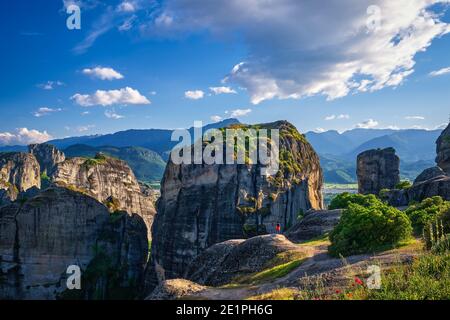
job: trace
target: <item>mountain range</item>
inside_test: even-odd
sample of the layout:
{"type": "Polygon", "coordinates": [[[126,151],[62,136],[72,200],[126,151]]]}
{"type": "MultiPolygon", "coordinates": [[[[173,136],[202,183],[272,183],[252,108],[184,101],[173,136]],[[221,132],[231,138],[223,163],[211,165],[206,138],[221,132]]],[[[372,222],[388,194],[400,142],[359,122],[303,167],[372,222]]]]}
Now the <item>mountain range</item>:
{"type": "MultiPolygon", "coordinates": [[[[370,149],[394,147],[401,160],[401,175],[403,179],[414,180],[416,176],[425,169],[433,166],[436,155],[435,141],[443,130],[407,129],[403,130],[385,129],[365,129],[359,128],[346,131],[342,133],[332,130],[320,133],[314,132],[308,132],[304,135],[319,155],[325,178],[326,183],[356,183],[356,157],[360,152],[370,149]]],[[[149,182],[159,181],[162,176],[170,151],[179,141],[171,141],[172,129],[133,129],[110,134],[73,137],[52,140],[48,142],[63,150],[69,156],[93,157],[96,153],[101,152],[128,162],[139,180],[149,182]]],[[[203,131],[214,128],[221,128],[240,123],[238,119],[227,119],[222,121],[204,126],[203,131]]],[[[27,151],[27,146],[0,146],[0,151],[27,151]]],[[[193,139],[193,130],[192,126],[189,131],[193,139]]]]}

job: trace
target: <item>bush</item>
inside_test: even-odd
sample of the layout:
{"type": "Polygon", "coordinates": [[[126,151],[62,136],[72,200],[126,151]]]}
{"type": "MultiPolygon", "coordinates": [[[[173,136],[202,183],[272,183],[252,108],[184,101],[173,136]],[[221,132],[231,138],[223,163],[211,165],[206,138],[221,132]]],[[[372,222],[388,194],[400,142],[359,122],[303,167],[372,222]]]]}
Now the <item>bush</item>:
{"type": "Polygon", "coordinates": [[[346,256],[354,254],[370,253],[395,246],[400,242],[409,238],[412,230],[411,223],[406,214],[395,208],[387,205],[378,201],[377,204],[366,206],[352,203],[343,213],[339,223],[330,234],[331,245],[329,249],[330,254],[337,256],[341,255],[346,256]]]}
{"type": "Polygon", "coordinates": [[[329,206],[329,210],[340,209],[347,209],[351,203],[360,205],[365,206],[378,205],[382,203],[375,195],[369,194],[371,195],[351,194],[346,192],[341,194],[340,194],[333,198],[329,206]]]}
{"type": "Polygon", "coordinates": [[[410,181],[404,180],[406,181],[402,181],[395,186],[395,189],[402,190],[409,189],[412,185],[410,181]]]}
{"type": "Polygon", "coordinates": [[[448,210],[450,210],[450,202],[444,200],[438,196],[433,197],[425,199],[420,203],[414,203],[409,206],[405,212],[408,216],[410,218],[415,235],[422,235],[424,227],[436,219],[438,215],[443,214],[448,210]]]}

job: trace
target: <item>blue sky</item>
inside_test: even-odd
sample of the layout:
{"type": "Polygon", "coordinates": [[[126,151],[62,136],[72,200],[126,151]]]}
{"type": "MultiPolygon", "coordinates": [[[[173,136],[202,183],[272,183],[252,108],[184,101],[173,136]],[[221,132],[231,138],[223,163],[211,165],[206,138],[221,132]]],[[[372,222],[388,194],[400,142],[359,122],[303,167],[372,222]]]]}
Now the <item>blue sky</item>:
{"type": "Polygon", "coordinates": [[[269,5],[264,1],[219,0],[214,2],[189,0],[71,1],[17,1],[2,2],[0,13],[2,43],[0,65],[0,144],[18,144],[60,137],[113,132],[133,128],[175,128],[192,126],[195,119],[207,123],[234,115],[244,122],[253,123],[288,119],[302,131],[335,129],[341,131],[357,127],[435,128],[447,122],[450,112],[450,37],[448,1],[437,1],[433,7],[424,7],[421,0],[411,0],[407,9],[399,0],[397,5],[386,5],[386,1],[328,1],[328,7],[290,0],[281,0],[269,5]],[[381,14],[379,29],[372,34],[362,28],[371,3],[378,4],[381,14]],[[69,15],[64,11],[70,3],[81,7],[81,30],[70,30],[65,26],[69,15]],[[317,21],[308,18],[317,14],[317,21]],[[396,42],[401,45],[385,47],[396,42]]]}

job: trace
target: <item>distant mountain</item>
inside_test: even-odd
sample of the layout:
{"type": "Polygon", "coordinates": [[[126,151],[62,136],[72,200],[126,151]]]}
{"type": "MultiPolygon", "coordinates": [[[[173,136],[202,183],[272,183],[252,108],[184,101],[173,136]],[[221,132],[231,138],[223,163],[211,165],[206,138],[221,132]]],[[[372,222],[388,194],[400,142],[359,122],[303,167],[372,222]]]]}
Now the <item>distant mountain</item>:
{"type": "Polygon", "coordinates": [[[110,156],[118,158],[128,163],[139,181],[152,182],[156,182],[161,180],[165,169],[166,163],[159,154],[151,150],[140,147],[124,147],[122,148],[109,146],[97,147],[87,146],[89,145],[76,144],[65,149],[64,152],[68,157],[94,157],[97,153],[101,152],[110,156]]]}
{"type": "MultiPolygon", "coordinates": [[[[61,149],[64,149],[74,144],[82,144],[95,147],[104,146],[124,147],[131,146],[136,146],[146,148],[155,151],[160,154],[163,158],[167,160],[169,151],[179,142],[170,140],[173,130],[167,129],[148,129],[136,130],[131,130],[121,131],[116,133],[97,136],[71,137],[73,138],[58,139],[47,142],[61,149]]],[[[222,121],[204,126],[202,131],[205,131],[209,129],[226,127],[230,125],[240,123],[237,119],[227,119],[222,121]]],[[[193,139],[194,128],[189,128],[189,130],[193,139]]]]}
{"type": "Polygon", "coordinates": [[[401,167],[400,169],[402,178],[412,180],[425,169],[433,166],[436,155],[435,151],[436,147],[435,143],[442,130],[432,130],[434,131],[411,129],[403,130],[381,129],[355,129],[340,133],[333,131],[329,131],[321,133],[309,132],[305,134],[308,140],[319,154],[321,159],[321,163],[324,173],[325,181],[331,183],[352,183],[356,182],[356,158],[359,153],[371,149],[394,147],[401,160],[401,167]]]}

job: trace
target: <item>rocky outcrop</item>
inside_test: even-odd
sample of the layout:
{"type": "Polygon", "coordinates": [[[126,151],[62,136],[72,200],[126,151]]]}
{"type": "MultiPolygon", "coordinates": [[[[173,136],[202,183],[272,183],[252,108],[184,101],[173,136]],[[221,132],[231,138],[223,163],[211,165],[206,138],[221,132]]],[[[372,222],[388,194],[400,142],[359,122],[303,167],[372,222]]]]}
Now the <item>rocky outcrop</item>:
{"type": "Polygon", "coordinates": [[[414,184],[416,185],[422,182],[423,182],[436,178],[440,176],[445,176],[446,174],[440,167],[436,166],[435,167],[429,168],[425,170],[415,179],[414,184]]]}
{"type": "Polygon", "coordinates": [[[181,298],[185,299],[191,295],[206,290],[207,288],[191,281],[183,279],[169,279],[171,280],[166,280],[160,283],[146,299],[147,300],[176,300],[181,298]]]}
{"type": "Polygon", "coordinates": [[[387,149],[368,150],[358,155],[357,160],[357,175],[358,179],[359,193],[364,194],[373,194],[378,195],[382,189],[394,189],[400,181],[400,170],[399,172],[400,161],[399,157],[395,154],[395,149],[391,148],[385,148],[387,149]]]}
{"type": "Polygon", "coordinates": [[[99,154],[94,158],[90,159],[82,158],[70,158],[58,164],[52,177],[53,183],[83,193],[90,195],[107,206],[111,212],[120,211],[125,211],[130,214],[135,213],[141,216],[147,225],[148,233],[148,238],[151,239],[151,227],[155,210],[152,202],[152,198],[142,194],[139,184],[130,168],[124,161],[99,154]]]}
{"type": "Polygon", "coordinates": [[[296,242],[300,242],[324,236],[333,230],[334,228],[339,222],[343,210],[337,209],[339,210],[334,210],[312,211],[308,212],[301,220],[286,232],[286,237],[291,241],[296,242]]]}
{"type": "Polygon", "coordinates": [[[16,202],[0,209],[0,299],[39,299],[78,298],[95,299],[120,298],[122,293],[136,288],[141,280],[148,252],[145,225],[140,217],[136,215],[130,216],[124,213],[110,214],[105,206],[88,196],[62,188],[49,188],[37,196],[22,203],[16,202]],[[72,265],[80,266],[82,290],[68,290],[66,284],[67,268],[72,265]]]}
{"type": "Polygon", "coordinates": [[[437,155],[436,162],[440,168],[442,168],[449,176],[450,174],[450,124],[442,133],[438,139],[436,143],[437,145],[437,155]]]}
{"type": "Polygon", "coordinates": [[[31,188],[35,187],[40,188],[41,184],[40,175],[40,166],[36,159],[33,155],[25,153],[2,153],[0,156],[0,190],[4,190],[0,194],[0,205],[10,200],[15,201],[20,193],[24,192],[31,188]]]}
{"type": "Polygon", "coordinates": [[[255,237],[245,240],[231,240],[221,243],[213,245],[193,260],[188,267],[183,278],[190,280],[203,285],[214,286],[220,286],[231,282],[235,278],[250,274],[264,270],[267,266],[274,267],[270,264],[281,254],[285,254],[296,255],[296,258],[305,257],[309,256],[307,250],[296,245],[285,238],[285,236],[272,234],[255,237]]]}
{"type": "Polygon", "coordinates": [[[310,209],[321,209],[323,205],[321,192],[322,184],[322,172],[317,154],[301,134],[288,122],[281,121],[273,123],[254,126],[240,126],[236,128],[263,128],[280,130],[280,169],[275,176],[268,177],[261,174],[262,167],[258,164],[232,165],[183,164],[178,165],[169,160],[162,182],[161,195],[157,207],[157,213],[153,227],[152,260],[148,273],[150,287],[155,286],[158,278],[155,273],[164,274],[165,280],[182,277],[191,261],[209,247],[215,244],[232,239],[240,239],[266,233],[273,233],[278,222],[284,231],[295,223],[299,214],[310,209]]]}
{"type": "Polygon", "coordinates": [[[28,148],[30,153],[34,155],[40,165],[41,173],[45,173],[49,176],[51,176],[56,168],[56,165],[64,161],[65,161],[65,157],[64,153],[52,145],[48,144],[31,144],[28,148]]]}

